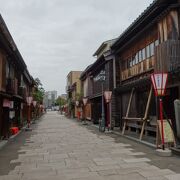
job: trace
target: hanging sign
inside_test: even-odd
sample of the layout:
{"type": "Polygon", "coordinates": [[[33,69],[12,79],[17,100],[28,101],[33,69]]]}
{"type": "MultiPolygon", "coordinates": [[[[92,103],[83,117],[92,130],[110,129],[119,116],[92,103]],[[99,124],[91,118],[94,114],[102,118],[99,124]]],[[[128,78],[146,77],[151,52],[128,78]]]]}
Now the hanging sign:
{"type": "Polygon", "coordinates": [[[30,106],[32,102],[33,98],[34,97],[28,96],[30,97],[26,97],[27,104],[30,106]]]}
{"type": "MultiPolygon", "coordinates": [[[[173,132],[170,125],[167,120],[163,120],[163,125],[164,129],[163,127],[164,133],[164,142],[166,143],[175,142],[175,141],[174,137],[173,132]]],[[[162,133],[161,124],[160,120],[156,121],[158,122],[159,131],[161,136],[159,137],[162,137],[162,133]]],[[[168,121],[171,123],[171,120],[168,121]]]]}
{"type": "Polygon", "coordinates": [[[165,95],[165,91],[167,82],[168,74],[166,73],[155,73],[151,75],[151,79],[153,86],[153,87],[155,91],[155,95],[158,96],[163,96],[165,95]]]}
{"type": "Polygon", "coordinates": [[[85,97],[84,96],[83,101],[84,106],[87,104],[88,100],[89,99],[85,97]]]}
{"type": "Polygon", "coordinates": [[[8,109],[11,105],[10,101],[8,99],[4,99],[3,102],[3,107],[8,107],[8,109]]]}
{"type": "Polygon", "coordinates": [[[9,114],[9,118],[12,119],[15,117],[15,111],[10,111],[9,114]]]}
{"type": "Polygon", "coordinates": [[[10,101],[10,108],[13,109],[14,107],[14,101],[10,101]]]}
{"type": "Polygon", "coordinates": [[[111,101],[112,95],[112,91],[105,91],[104,94],[106,102],[107,103],[109,103],[111,101]]]}
{"type": "Polygon", "coordinates": [[[100,81],[105,81],[105,70],[102,70],[98,73],[100,74],[98,74],[93,78],[95,82],[100,81]]]}

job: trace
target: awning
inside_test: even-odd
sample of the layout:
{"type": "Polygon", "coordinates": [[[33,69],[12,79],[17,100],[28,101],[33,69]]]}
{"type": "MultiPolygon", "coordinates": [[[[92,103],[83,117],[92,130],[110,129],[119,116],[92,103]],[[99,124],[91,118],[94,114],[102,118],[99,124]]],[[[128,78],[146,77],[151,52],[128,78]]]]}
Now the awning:
{"type": "Polygon", "coordinates": [[[97,93],[97,94],[90,96],[89,99],[99,98],[102,97],[102,93],[97,93]]]}
{"type": "Polygon", "coordinates": [[[0,96],[5,96],[3,97],[11,98],[12,96],[2,91],[0,91],[0,96]]]}
{"type": "Polygon", "coordinates": [[[11,97],[22,101],[24,100],[23,97],[22,97],[18,95],[14,95],[11,97]]]}

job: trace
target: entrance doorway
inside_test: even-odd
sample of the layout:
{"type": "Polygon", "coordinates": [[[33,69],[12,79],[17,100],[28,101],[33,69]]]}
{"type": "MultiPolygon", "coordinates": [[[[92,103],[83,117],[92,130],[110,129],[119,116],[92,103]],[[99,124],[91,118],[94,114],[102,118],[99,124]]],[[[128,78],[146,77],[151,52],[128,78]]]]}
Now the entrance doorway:
{"type": "Polygon", "coordinates": [[[171,119],[173,127],[175,128],[173,129],[176,129],[175,116],[174,104],[174,100],[178,99],[179,97],[179,89],[178,87],[174,87],[172,88],[168,88],[166,92],[166,96],[164,97],[163,102],[164,110],[169,120],[170,119],[171,119]]]}

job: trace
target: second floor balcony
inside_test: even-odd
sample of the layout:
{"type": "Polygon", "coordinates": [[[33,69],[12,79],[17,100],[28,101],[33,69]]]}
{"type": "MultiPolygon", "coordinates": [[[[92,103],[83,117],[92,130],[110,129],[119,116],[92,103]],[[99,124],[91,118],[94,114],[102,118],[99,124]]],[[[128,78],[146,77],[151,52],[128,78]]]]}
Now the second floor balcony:
{"type": "Polygon", "coordinates": [[[10,94],[14,94],[17,95],[18,91],[18,82],[16,78],[15,79],[11,78],[7,78],[6,81],[6,92],[10,94]]]}
{"type": "Polygon", "coordinates": [[[158,72],[171,72],[176,71],[180,69],[180,41],[178,40],[168,40],[158,45],[156,50],[155,57],[156,58],[155,65],[155,71],[158,72]]]}
{"type": "Polygon", "coordinates": [[[127,69],[123,70],[122,69],[121,76],[121,80],[123,81],[135,76],[136,76],[146,73],[150,71],[154,68],[155,58],[154,56],[150,56],[152,57],[148,58],[145,60],[141,62],[140,62],[133,66],[127,69]]]}
{"type": "Polygon", "coordinates": [[[27,95],[27,89],[25,87],[21,86],[18,88],[18,95],[22,97],[24,99],[26,99],[27,95]]]}
{"type": "MultiPolygon", "coordinates": [[[[170,40],[163,42],[156,46],[155,48],[154,55],[141,61],[142,62],[135,63],[127,68],[122,68],[121,73],[120,71],[121,77],[121,81],[124,81],[136,76],[140,76],[147,73],[152,71],[157,72],[179,72],[180,68],[180,41],[176,40],[170,40]]],[[[124,67],[124,62],[121,62],[121,67],[124,67]]]]}

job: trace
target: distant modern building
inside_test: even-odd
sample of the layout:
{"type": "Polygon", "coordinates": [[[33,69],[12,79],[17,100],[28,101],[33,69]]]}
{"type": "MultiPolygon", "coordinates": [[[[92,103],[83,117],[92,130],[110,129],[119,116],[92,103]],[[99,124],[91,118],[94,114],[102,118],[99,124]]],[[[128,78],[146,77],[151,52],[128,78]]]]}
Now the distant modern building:
{"type": "Polygon", "coordinates": [[[55,102],[57,98],[57,91],[47,91],[46,93],[45,91],[44,101],[44,105],[47,109],[47,107],[51,107],[55,105],[55,102]]]}

